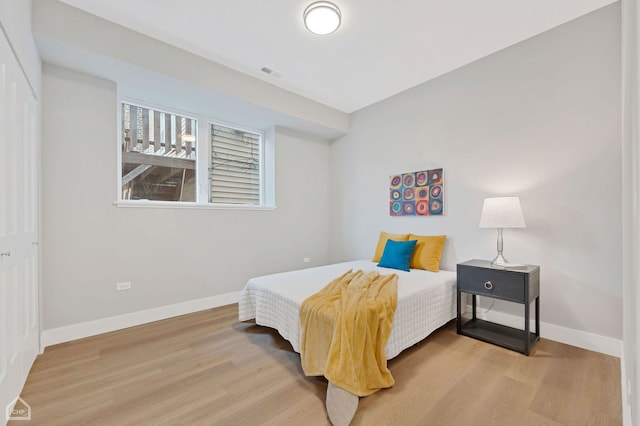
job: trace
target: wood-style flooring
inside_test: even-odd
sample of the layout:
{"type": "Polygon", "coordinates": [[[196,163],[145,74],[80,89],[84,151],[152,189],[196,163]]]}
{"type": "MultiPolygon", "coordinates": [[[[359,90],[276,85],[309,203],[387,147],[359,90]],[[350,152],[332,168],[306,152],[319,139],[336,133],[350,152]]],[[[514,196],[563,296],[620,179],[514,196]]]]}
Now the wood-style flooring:
{"type": "MultiPolygon", "coordinates": [[[[222,307],[49,347],[36,360],[21,396],[32,407],[32,421],[9,423],[19,425],[329,425],[324,402],[327,383],[324,378],[304,377],[299,356],[276,331],[250,323],[238,323],[236,304],[222,307]]],[[[536,346],[530,357],[456,334],[455,323],[451,322],[388,363],[396,382],[395,386],[361,399],[352,425],[622,425],[620,373],[619,359],[543,339],[536,346]]]]}

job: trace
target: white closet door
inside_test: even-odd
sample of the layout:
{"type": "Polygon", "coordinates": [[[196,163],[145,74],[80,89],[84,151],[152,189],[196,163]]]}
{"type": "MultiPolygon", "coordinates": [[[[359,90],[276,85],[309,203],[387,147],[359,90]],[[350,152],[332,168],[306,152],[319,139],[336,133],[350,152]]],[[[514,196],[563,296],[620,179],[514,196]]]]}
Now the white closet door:
{"type": "Polygon", "coordinates": [[[0,400],[1,418],[6,420],[10,414],[7,409],[19,395],[39,349],[38,288],[38,156],[38,103],[4,35],[0,31],[0,400]]]}

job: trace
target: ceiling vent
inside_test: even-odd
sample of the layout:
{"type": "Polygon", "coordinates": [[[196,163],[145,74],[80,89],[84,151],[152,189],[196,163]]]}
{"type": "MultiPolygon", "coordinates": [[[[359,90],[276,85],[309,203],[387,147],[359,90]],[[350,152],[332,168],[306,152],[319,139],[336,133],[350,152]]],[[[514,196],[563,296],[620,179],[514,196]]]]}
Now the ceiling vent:
{"type": "Polygon", "coordinates": [[[281,78],[282,76],[282,74],[267,67],[263,67],[262,66],[261,71],[272,76],[276,78],[281,78]]]}

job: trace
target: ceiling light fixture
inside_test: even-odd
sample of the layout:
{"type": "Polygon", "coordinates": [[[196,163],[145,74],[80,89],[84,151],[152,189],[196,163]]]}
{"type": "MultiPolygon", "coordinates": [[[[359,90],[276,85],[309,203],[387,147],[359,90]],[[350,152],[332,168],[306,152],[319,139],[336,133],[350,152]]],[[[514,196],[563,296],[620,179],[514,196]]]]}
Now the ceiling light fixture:
{"type": "Polygon", "coordinates": [[[339,8],[333,3],[326,1],[316,1],[318,2],[311,3],[305,10],[303,14],[304,22],[307,29],[314,34],[323,35],[330,34],[337,30],[341,22],[341,13],[339,8]]]}

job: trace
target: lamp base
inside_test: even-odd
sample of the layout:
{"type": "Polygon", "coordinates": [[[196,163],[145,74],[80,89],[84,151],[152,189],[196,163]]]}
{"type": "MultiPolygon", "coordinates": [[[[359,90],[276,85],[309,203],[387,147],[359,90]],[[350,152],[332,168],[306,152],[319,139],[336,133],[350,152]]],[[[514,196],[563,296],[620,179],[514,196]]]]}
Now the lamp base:
{"type": "Polygon", "coordinates": [[[491,265],[495,267],[501,268],[505,268],[508,263],[509,265],[509,262],[503,257],[502,253],[498,253],[498,255],[491,261],[491,265]]]}

